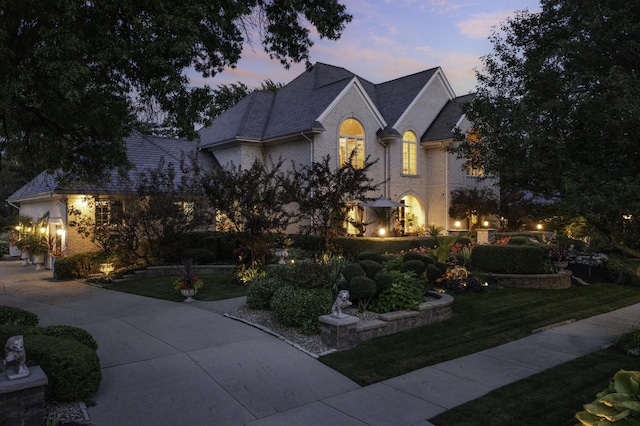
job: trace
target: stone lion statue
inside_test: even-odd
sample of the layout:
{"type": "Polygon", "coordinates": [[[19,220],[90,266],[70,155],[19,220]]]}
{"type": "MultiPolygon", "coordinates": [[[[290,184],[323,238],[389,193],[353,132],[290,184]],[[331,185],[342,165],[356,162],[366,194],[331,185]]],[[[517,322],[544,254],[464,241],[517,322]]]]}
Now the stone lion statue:
{"type": "Polygon", "coordinates": [[[30,373],[26,365],[26,355],[24,345],[24,340],[22,335],[16,335],[18,336],[13,336],[8,339],[5,345],[4,366],[8,380],[12,380],[28,376],[30,373]]]}
{"type": "Polygon", "coordinates": [[[349,315],[343,313],[341,310],[353,304],[349,300],[349,291],[345,290],[341,290],[338,295],[333,305],[332,310],[331,316],[338,318],[344,318],[349,315]]]}

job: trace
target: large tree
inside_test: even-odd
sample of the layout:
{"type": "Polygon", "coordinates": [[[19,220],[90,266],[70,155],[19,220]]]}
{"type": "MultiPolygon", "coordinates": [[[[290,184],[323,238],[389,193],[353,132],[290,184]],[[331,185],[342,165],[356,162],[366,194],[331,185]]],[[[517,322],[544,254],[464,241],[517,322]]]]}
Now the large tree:
{"type": "Polygon", "coordinates": [[[294,2],[271,0],[220,1],[190,0],[172,1],[168,0],[138,1],[102,0],[94,2],[82,0],[43,1],[39,0],[0,0],[0,168],[7,160],[18,158],[22,163],[35,164],[51,170],[60,168],[77,176],[93,177],[104,168],[123,165],[126,161],[122,139],[135,124],[139,111],[151,106],[160,110],[167,126],[179,129],[182,135],[195,137],[194,123],[203,122],[214,91],[208,87],[191,87],[187,72],[193,70],[205,77],[210,77],[239,61],[244,43],[251,42],[250,35],[257,34],[266,53],[287,67],[294,62],[309,62],[310,28],[315,27],[320,38],[338,39],[351,17],[337,0],[303,0],[294,2]]]}
{"type": "Polygon", "coordinates": [[[562,212],[584,217],[593,226],[609,237],[614,245],[628,238],[632,229],[640,223],[640,150],[637,138],[640,128],[640,10],[635,3],[622,0],[542,0],[540,13],[521,12],[492,35],[493,52],[483,58],[483,69],[478,72],[477,96],[464,109],[483,142],[465,141],[457,151],[462,155],[479,161],[487,174],[499,177],[502,188],[509,191],[526,191],[542,199],[555,201],[562,212]]]}

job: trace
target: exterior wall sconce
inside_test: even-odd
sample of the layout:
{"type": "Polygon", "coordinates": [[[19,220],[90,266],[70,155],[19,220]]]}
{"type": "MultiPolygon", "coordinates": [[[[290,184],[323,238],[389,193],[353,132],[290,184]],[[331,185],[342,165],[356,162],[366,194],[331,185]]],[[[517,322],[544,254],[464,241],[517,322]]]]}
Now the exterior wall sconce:
{"type": "Polygon", "coordinates": [[[488,227],[489,225],[489,221],[485,220],[484,222],[483,220],[483,225],[484,227],[488,227]]]}

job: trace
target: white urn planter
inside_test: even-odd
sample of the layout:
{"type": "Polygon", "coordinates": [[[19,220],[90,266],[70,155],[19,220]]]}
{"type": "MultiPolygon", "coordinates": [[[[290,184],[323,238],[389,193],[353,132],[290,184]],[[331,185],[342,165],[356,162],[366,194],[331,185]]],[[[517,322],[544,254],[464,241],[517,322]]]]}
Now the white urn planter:
{"type": "Polygon", "coordinates": [[[33,262],[36,266],[36,270],[38,271],[42,269],[43,269],[44,265],[45,257],[44,253],[39,253],[41,254],[34,254],[33,258],[33,262]]]}
{"type": "Polygon", "coordinates": [[[182,295],[186,298],[184,302],[190,303],[195,301],[196,300],[192,297],[197,293],[197,289],[193,288],[182,288],[184,289],[180,289],[182,295]]]}

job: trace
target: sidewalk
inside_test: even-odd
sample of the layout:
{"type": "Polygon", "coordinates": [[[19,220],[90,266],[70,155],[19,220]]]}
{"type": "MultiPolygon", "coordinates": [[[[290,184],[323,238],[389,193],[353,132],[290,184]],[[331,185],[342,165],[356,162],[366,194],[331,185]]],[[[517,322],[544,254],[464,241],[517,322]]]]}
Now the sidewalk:
{"type": "Polygon", "coordinates": [[[72,281],[53,281],[51,271],[35,271],[33,266],[23,267],[19,261],[1,261],[0,266],[0,305],[16,306],[37,313],[41,325],[68,324],[86,328],[98,341],[103,377],[99,392],[93,398],[97,404],[88,410],[93,426],[124,425],[240,425],[255,426],[278,425],[429,425],[429,418],[499,387],[599,349],[640,322],[640,304],[535,334],[523,339],[461,358],[438,364],[364,388],[279,339],[222,315],[244,302],[243,298],[217,302],[176,303],[111,291],[72,281]]]}

